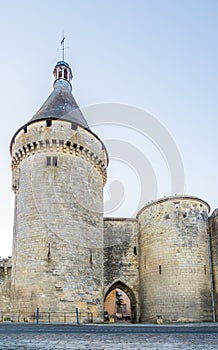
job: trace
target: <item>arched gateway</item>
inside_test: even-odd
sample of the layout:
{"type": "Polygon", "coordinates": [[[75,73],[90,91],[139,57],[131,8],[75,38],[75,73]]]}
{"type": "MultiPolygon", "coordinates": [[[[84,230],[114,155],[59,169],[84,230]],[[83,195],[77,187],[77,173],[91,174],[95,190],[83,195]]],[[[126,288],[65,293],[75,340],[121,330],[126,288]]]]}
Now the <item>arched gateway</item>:
{"type": "Polygon", "coordinates": [[[131,288],[129,287],[124,283],[120,281],[117,281],[110,286],[105,294],[104,301],[105,301],[110,292],[116,289],[119,289],[123,291],[127,295],[130,300],[131,308],[131,321],[132,323],[136,323],[137,321],[137,314],[136,303],[136,299],[134,294],[131,288]]]}

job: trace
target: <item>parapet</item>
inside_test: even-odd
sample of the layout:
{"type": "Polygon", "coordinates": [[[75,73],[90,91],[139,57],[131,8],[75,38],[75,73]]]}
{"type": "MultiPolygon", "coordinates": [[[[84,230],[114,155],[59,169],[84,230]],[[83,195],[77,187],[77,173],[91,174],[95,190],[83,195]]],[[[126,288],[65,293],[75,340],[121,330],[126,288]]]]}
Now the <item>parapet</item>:
{"type": "MultiPolygon", "coordinates": [[[[136,218],[140,218],[139,217],[143,212],[143,211],[156,208],[156,209],[160,206],[164,206],[165,208],[168,204],[172,206],[173,205],[175,206],[175,210],[181,209],[180,208],[185,210],[185,206],[189,209],[193,209],[197,207],[198,207],[200,211],[205,212],[205,210],[208,215],[210,211],[210,207],[208,203],[198,197],[186,195],[177,195],[175,196],[170,196],[158,199],[151,202],[147,204],[141,209],[139,211],[137,214],[136,218]]],[[[185,211],[184,214],[185,216],[185,211]]]]}

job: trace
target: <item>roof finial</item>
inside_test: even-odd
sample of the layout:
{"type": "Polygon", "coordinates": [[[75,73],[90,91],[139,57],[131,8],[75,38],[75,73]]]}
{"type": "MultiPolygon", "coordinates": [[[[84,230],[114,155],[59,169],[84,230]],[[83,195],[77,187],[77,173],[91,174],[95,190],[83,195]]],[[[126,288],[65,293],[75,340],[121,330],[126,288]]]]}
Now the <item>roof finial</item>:
{"type": "Polygon", "coordinates": [[[62,59],[64,62],[64,55],[65,51],[64,40],[65,42],[64,31],[63,33],[63,37],[61,42],[62,50],[62,59]]]}

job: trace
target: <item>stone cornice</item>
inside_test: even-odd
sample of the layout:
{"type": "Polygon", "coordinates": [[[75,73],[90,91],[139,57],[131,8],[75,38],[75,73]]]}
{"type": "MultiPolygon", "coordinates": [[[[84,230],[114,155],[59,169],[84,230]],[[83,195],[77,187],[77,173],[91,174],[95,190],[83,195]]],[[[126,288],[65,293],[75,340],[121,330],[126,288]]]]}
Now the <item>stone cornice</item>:
{"type": "Polygon", "coordinates": [[[94,166],[101,175],[103,180],[103,184],[105,184],[107,179],[107,175],[106,166],[102,160],[98,158],[98,156],[87,148],[79,144],[73,143],[70,141],[55,140],[53,139],[51,140],[41,140],[34,142],[26,144],[19,148],[14,151],[12,157],[12,170],[20,164],[24,159],[39,153],[53,152],[57,154],[57,155],[61,153],[79,157],[89,162],[94,166]]]}

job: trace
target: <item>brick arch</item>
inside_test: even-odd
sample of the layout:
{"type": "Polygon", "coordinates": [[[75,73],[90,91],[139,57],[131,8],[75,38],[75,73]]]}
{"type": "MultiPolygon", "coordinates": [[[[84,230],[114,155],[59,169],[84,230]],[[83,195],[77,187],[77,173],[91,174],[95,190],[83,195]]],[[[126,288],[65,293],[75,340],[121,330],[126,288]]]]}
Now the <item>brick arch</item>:
{"type": "Polygon", "coordinates": [[[131,319],[132,323],[135,323],[137,319],[136,299],[135,295],[131,288],[121,281],[117,281],[111,285],[108,289],[105,294],[104,301],[105,301],[110,292],[117,288],[123,291],[129,297],[131,305],[131,319]]]}

